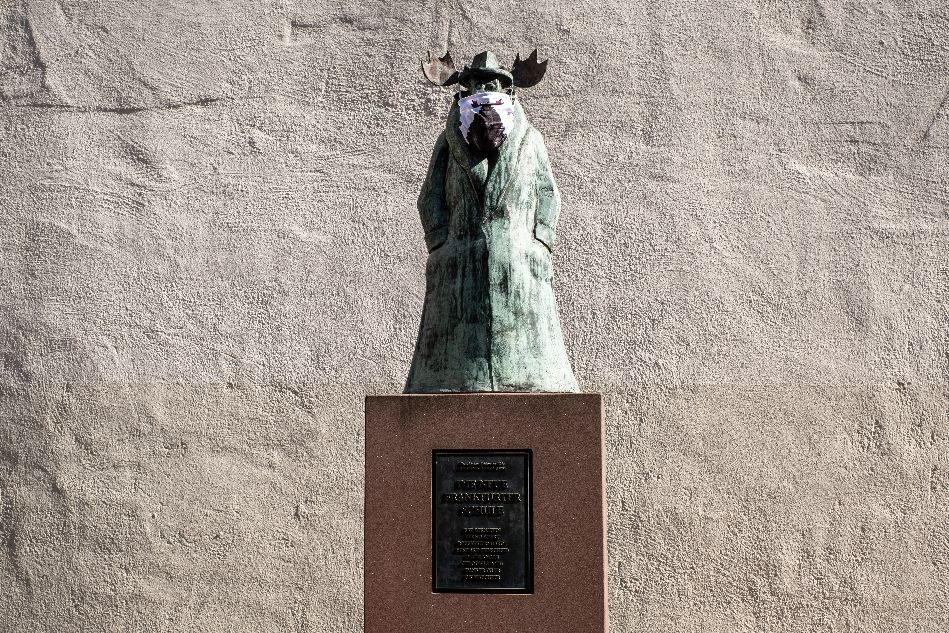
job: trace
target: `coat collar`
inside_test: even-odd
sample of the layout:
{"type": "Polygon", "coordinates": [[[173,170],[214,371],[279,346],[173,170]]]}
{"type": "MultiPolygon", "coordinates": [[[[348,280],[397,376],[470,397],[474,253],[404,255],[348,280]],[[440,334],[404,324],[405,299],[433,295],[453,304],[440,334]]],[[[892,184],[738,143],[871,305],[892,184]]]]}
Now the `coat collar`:
{"type": "Polygon", "coordinates": [[[446,125],[446,135],[452,155],[465,172],[467,180],[477,198],[482,201],[486,208],[498,207],[509,180],[517,170],[518,156],[529,126],[520,103],[514,101],[514,125],[511,133],[499,148],[499,155],[489,174],[482,190],[472,172],[473,167],[484,160],[484,156],[472,150],[460,133],[460,111],[456,100],[449,113],[446,125]]]}

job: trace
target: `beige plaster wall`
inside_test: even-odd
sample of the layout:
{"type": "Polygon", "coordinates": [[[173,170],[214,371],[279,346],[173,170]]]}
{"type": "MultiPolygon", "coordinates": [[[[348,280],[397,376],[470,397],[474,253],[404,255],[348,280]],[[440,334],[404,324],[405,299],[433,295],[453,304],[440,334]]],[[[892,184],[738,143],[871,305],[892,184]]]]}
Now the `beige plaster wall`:
{"type": "Polygon", "coordinates": [[[461,60],[489,47],[507,61],[536,47],[551,60],[548,80],[521,96],[532,121],[545,135],[564,202],[556,261],[557,289],[568,348],[583,388],[607,394],[612,632],[937,632],[949,630],[949,12],[946,2],[773,0],[332,2],[324,0],[3,0],[0,17],[0,631],[361,631],[362,397],[401,390],[420,314],[425,253],[413,203],[450,95],[424,84],[416,64],[427,49],[451,48],[461,60]]]}

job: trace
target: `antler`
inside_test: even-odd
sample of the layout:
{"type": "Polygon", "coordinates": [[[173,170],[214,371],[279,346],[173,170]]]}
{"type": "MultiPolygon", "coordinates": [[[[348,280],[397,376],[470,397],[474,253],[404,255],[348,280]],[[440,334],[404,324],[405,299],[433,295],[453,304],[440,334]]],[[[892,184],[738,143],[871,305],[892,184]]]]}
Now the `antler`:
{"type": "Polygon", "coordinates": [[[446,50],[445,56],[433,59],[431,51],[427,51],[427,60],[422,62],[422,69],[425,76],[431,83],[440,86],[447,86],[456,83],[458,78],[458,73],[455,68],[450,52],[446,50]]]}
{"type": "Polygon", "coordinates": [[[548,59],[541,63],[537,63],[537,50],[535,49],[525,60],[521,60],[518,53],[516,57],[511,69],[514,86],[518,87],[527,88],[531,87],[539,83],[545,75],[547,69],[548,59]]]}

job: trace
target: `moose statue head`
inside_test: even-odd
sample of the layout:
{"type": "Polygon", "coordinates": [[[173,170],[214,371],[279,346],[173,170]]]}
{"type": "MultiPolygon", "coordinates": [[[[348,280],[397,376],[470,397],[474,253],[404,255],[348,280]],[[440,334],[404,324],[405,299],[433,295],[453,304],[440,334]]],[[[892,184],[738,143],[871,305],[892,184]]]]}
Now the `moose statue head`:
{"type": "Polygon", "coordinates": [[[510,133],[515,119],[513,104],[516,99],[515,90],[519,88],[529,88],[539,83],[546,73],[548,61],[537,62],[537,52],[536,49],[523,61],[518,53],[510,70],[500,66],[497,57],[488,50],[476,55],[471,64],[457,71],[449,51],[442,58],[433,58],[430,51],[422,66],[423,74],[432,83],[439,86],[459,85],[461,89],[456,95],[461,113],[462,133],[466,141],[479,152],[490,153],[495,152],[510,133]]]}

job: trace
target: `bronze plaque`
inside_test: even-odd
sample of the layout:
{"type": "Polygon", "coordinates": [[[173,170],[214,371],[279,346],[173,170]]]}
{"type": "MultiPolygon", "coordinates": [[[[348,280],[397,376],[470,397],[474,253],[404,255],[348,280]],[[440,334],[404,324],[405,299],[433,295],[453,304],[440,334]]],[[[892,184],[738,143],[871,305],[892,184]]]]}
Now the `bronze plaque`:
{"type": "Polygon", "coordinates": [[[531,450],[434,450],[433,455],[433,592],[500,593],[533,593],[531,487],[531,450]]]}

